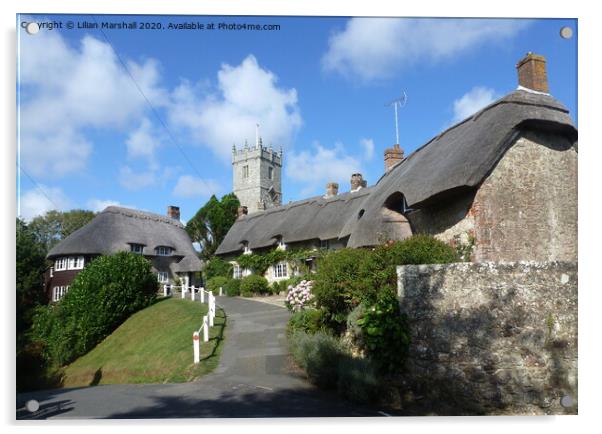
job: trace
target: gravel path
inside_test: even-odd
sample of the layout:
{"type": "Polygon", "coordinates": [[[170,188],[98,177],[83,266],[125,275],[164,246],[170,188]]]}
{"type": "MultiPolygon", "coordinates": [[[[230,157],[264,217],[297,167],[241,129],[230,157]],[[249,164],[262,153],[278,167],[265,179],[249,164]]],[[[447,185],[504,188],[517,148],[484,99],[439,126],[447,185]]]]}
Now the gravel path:
{"type": "Polygon", "coordinates": [[[309,384],[290,363],[286,344],[285,327],[289,314],[287,310],[275,303],[258,302],[252,299],[217,297],[217,304],[225,310],[227,315],[226,339],[219,366],[214,372],[195,382],[175,384],[121,385],[110,385],[81,388],[48,390],[17,395],[17,419],[67,418],[72,419],[97,418],[128,418],[279,417],[368,416],[380,416],[378,410],[357,406],[344,401],[334,393],[321,391],[309,384]],[[23,406],[30,398],[39,401],[40,409],[35,413],[29,413],[23,406]]]}

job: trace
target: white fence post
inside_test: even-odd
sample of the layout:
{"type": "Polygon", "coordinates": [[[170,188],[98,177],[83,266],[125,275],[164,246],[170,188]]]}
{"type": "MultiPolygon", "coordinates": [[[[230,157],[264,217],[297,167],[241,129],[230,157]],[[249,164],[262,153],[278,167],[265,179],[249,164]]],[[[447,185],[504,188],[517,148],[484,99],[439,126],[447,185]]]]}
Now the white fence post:
{"type": "Polygon", "coordinates": [[[210,327],[214,326],[215,304],[215,300],[211,290],[210,292],[209,290],[208,306],[209,322],[210,327]]]}
{"type": "Polygon", "coordinates": [[[209,331],[208,318],[206,314],[203,318],[203,336],[204,342],[208,342],[209,338],[209,331]]]}
{"type": "Polygon", "coordinates": [[[200,299],[201,303],[204,303],[204,287],[201,287],[200,290],[201,295],[200,299]]]}
{"type": "Polygon", "coordinates": [[[200,350],[199,333],[195,331],[193,334],[193,347],[194,359],[194,363],[197,364],[200,362],[200,350]]]}
{"type": "Polygon", "coordinates": [[[222,296],[223,294],[223,289],[220,285],[219,292],[219,296],[222,296]]]}
{"type": "Polygon", "coordinates": [[[165,283],[163,286],[163,291],[164,297],[167,297],[168,294],[167,290],[167,286],[165,283]]]}
{"type": "Polygon", "coordinates": [[[194,301],[195,301],[195,287],[193,286],[190,288],[191,292],[191,300],[194,301]]]}
{"type": "Polygon", "coordinates": [[[185,299],[185,289],[183,285],[180,285],[181,293],[181,298],[184,299],[185,299]]]}

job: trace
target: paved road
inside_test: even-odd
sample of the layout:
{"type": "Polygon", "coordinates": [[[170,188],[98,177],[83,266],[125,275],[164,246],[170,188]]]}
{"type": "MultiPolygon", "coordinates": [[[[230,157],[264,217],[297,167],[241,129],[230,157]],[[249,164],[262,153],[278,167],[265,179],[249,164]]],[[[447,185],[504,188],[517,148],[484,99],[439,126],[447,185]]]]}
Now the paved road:
{"type": "Polygon", "coordinates": [[[377,410],[353,405],[339,398],[335,393],[324,392],[312,386],[290,364],[286,348],[285,325],[289,315],[288,311],[279,306],[241,298],[218,297],[217,304],[225,309],[227,316],[226,339],[219,367],[212,373],[195,382],[176,384],[128,385],[111,385],[83,388],[61,389],[17,395],[17,419],[71,418],[191,418],[214,417],[304,417],[343,416],[380,416],[377,410]],[[27,412],[23,406],[30,398],[40,401],[40,409],[34,414],[27,412]]]}

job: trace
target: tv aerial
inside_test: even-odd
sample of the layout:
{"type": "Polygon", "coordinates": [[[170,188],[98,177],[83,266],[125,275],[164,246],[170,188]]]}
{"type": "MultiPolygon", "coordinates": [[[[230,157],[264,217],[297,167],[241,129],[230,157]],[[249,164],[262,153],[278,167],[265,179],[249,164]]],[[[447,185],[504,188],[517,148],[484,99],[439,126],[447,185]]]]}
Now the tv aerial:
{"type": "Polygon", "coordinates": [[[395,119],[396,139],[396,144],[400,144],[399,140],[398,117],[398,108],[401,108],[405,106],[407,101],[407,95],[405,91],[402,91],[402,95],[400,97],[393,100],[386,104],[384,105],[389,106],[393,106],[395,110],[395,119]]]}

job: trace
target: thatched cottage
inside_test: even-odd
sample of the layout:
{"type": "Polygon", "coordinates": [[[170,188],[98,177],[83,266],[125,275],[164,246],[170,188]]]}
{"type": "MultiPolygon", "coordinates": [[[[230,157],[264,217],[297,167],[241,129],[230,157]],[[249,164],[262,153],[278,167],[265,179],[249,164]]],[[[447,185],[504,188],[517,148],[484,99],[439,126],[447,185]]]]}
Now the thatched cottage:
{"type": "MultiPolygon", "coordinates": [[[[530,53],[517,64],[519,87],[468,118],[445,130],[405,158],[399,144],[385,151],[385,172],[374,186],[367,187],[360,174],[352,175],[350,192],[338,194],[338,184],[328,183],[327,194],[252,213],[242,212],[215,253],[230,261],[244,252],[259,252],[273,248],[306,247],[325,248],[374,246],[390,240],[400,240],[416,233],[426,233],[453,244],[464,244],[471,250],[473,261],[563,260],[577,261],[577,131],[566,108],[549,94],[544,57],[530,53]]],[[[278,264],[268,271],[270,279],[288,278],[287,264],[278,264]]],[[[235,275],[242,272],[235,267],[235,275]]]]}
{"type": "Polygon", "coordinates": [[[183,224],[179,221],[180,216],[179,207],[168,206],[168,216],[115,206],[109,206],[97,215],[87,224],[71,234],[51,249],[46,257],[54,262],[46,277],[46,291],[50,301],[57,301],[68,291],[69,285],[86,264],[98,256],[124,251],[129,251],[142,255],[151,261],[153,269],[160,283],[171,284],[178,278],[185,285],[194,284],[195,274],[201,270],[201,263],[183,224]]]}

